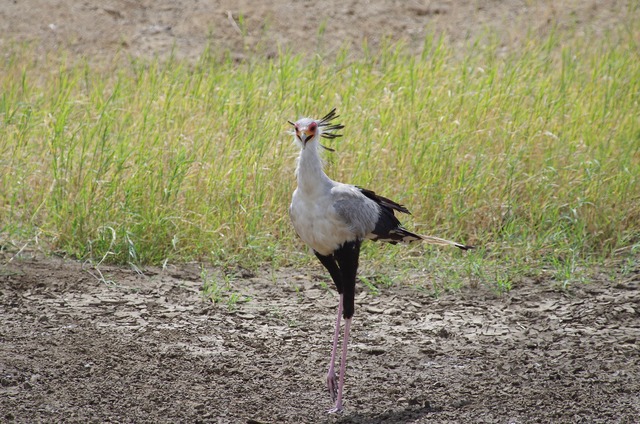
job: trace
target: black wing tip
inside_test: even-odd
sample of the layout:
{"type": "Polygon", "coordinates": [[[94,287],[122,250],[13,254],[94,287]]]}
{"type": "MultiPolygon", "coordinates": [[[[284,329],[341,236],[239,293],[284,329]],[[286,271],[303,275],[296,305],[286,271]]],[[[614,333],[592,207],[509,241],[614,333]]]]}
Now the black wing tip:
{"type": "Polygon", "coordinates": [[[359,186],[356,186],[364,195],[374,201],[380,205],[405,214],[412,215],[408,208],[403,205],[396,202],[388,198],[381,196],[377,194],[372,190],[367,189],[359,186]]]}
{"type": "Polygon", "coordinates": [[[399,212],[404,213],[410,215],[412,215],[408,208],[401,204],[398,204],[399,207],[397,209],[399,212]]]}

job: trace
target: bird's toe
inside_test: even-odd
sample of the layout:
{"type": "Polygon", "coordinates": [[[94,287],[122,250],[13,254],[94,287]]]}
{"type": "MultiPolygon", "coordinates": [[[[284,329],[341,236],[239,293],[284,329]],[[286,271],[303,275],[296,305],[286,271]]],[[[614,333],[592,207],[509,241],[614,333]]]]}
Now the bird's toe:
{"type": "Polygon", "coordinates": [[[337,404],[336,406],[328,410],[327,411],[328,414],[338,414],[343,412],[343,408],[342,405],[338,406],[337,404]]]}

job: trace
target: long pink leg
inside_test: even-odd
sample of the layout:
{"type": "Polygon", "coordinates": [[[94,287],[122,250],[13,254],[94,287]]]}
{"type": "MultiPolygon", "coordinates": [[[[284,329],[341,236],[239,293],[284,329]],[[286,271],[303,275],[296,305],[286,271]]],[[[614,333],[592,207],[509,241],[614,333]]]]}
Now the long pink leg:
{"type": "Polygon", "coordinates": [[[352,319],[350,318],[345,318],[345,324],[344,335],[342,349],[342,355],[341,359],[338,392],[337,401],[336,399],[335,407],[328,412],[332,413],[341,412],[343,408],[342,402],[344,382],[345,376],[346,366],[347,348],[348,344],[350,327],[352,319]]]}
{"type": "Polygon", "coordinates": [[[329,391],[332,401],[335,402],[338,395],[338,386],[336,378],[335,369],[335,361],[337,350],[339,336],[340,330],[340,324],[342,315],[343,307],[343,296],[344,295],[340,294],[340,298],[334,334],[333,344],[329,368],[327,376],[327,387],[329,391]]]}

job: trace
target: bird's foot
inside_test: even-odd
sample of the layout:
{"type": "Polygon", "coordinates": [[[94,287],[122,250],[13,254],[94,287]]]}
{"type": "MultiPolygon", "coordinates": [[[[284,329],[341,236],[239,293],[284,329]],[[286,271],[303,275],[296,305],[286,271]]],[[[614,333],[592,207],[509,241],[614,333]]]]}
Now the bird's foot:
{"type": "Polygon", "coordinates": [[[339,407],[337,406],[334,407],[328,410],[327,411],[328,414],[338,414],[343,412],[343,410],[342,406],[339,407]]]}
{"type": "MultiPolygon", "coordinates": [[[[336,402],[337,397],[338,393],[338,381],[335,373],[331,368],[327,375],[327,386],[332,402],[336,402]]],[[[334,407],[333,409],[327,412],[340,412],[338,411],[333,411],[334,407]]]]}

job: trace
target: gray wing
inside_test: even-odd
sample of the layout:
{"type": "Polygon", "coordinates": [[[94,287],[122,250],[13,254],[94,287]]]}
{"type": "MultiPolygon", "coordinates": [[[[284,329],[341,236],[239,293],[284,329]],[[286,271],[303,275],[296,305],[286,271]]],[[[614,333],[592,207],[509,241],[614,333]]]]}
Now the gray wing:
{"type": "Polygon", "coordinates": [[[419,235],[406,230],[395,216],[394,211],[410,213],[405,207],[387,198],[380,196],[369,190],[354,186],[338,184],[330,191],[333,199],[333,207],[337,214],[339,221],[349,226],[352,233],[359,238],[366,238],[376,241],[382,241],[394,244],[399,242],[408,243],[416,241],[423,241],[430,244],[443,245],[451,245],[466,250],[474,247],[436,237],[419,235]]]}
{"type": "Polygon", "coordinates": [[[357,237],[364,238],[374,230],[378,221],[380,214],[380,209],[378,204],[363,194],[360,189],[354,186],[343,184],[338,184],[330,190],[333,201],[333,207],[341,221],[348,225],[357,237]]]}

